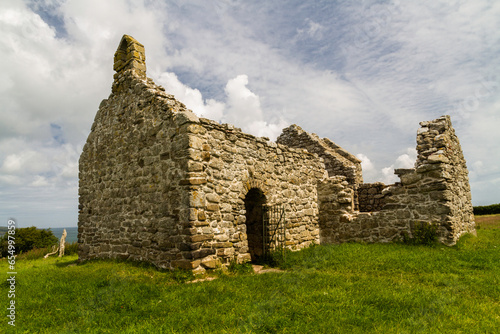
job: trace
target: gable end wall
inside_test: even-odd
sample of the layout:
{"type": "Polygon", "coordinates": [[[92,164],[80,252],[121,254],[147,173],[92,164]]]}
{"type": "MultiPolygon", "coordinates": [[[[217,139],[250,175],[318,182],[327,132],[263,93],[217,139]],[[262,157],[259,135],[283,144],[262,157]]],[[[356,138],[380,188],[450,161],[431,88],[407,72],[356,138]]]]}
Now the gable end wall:
{"type": "Polygon", "coordinates": [[[171,262],[182,258],[182,245],[190,236],[184,222],[188,220],[189,202],[188,194],[182,181],[188,177],[189,144],[188,123],[195,116],[183,106],[151,81],[138,77],[133,70],[120,73],[115,82],[115,92],[102,102],[79,161],[79,258],[83,261],[95,258],[116,258],[150,262],[160,267],[171,268],[171,262]]]}

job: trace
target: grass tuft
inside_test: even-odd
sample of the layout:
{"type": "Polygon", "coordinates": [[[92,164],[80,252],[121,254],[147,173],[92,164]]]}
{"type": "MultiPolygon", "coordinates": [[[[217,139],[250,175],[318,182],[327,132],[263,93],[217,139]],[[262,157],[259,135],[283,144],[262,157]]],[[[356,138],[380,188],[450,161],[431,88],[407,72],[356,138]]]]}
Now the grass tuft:
{"type": "Polygon", "coordinates": [[[438,235],[437,233],[439,225],[436,223],[432,223],[430,224],[426,222],[416,222],[413,226],[412,231],[412,235],[411,237],[406,233],[403,234],[403,243],[411,245],[421,245],[432,246],[437,245],[438,241],[438,235]]]}
{"type": "Polygon", "coordinates": [[[238,263],[235,261],[233,261],[229,264],[228,268],[228,272],[232,274],[241,275],[250,274],[254,273],[253,267],[251,263],[248,262],[244,263],[238,263]]]}

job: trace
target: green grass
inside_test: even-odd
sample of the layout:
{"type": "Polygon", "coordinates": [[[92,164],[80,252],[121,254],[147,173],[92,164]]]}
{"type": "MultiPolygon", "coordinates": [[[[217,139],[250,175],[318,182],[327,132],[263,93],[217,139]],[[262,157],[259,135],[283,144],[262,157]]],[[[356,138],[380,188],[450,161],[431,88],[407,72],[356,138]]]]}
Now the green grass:
{"type": "Polygon", "coordinates": [[[479,229],[491,229],[500,228],[500,214],[495,214],[497,215],[491,215],[475,216],[475,218],[476,224],[479,229]]]}
{"type": "MultiPolygon", "coordinates": [[[[54,250],[59,249],[57,244],[53,246],[33,249],[27,252],[22,253],[16,256],[18,261],[39,259],[43,258],[46,254],[54,252],[54,250]]],[[[78,245],[77,241],[72,243],[65,243],[65,255],[77,254],[78,250],[78,245]]],[[[51,255],[51,257],[58,257],[59,253],[58,251],[56,254],[51,255]]]]}
{"type": "MultiPolygon", "coordinates": [[[[192,278],[184,272],[160,272],[148,265],[109,261],[96,261],[76,266],[77,255],[33,260],[19,260],[17,264],[16,307],[16,333],[496,333],[500,325],[500,223],[495,227],[478,229],[478,237],[467,235],[454,247],[438,246],[431,247],[396,244],[348,244],[311,247],[302,251],[287,254],[287,271],[256,275],[246,266],[233,266],[232,272],[220,274],[217,280],[188,284],[184,281],[192,278]]],[[[3,311],[6,315],[7,289],[6,279],[7,264],[3,259],[0,264],[2,282],[0,291],[3,311]]],[[[1,315],[0,332],[8,332],[7,317],[1,315]]]]}

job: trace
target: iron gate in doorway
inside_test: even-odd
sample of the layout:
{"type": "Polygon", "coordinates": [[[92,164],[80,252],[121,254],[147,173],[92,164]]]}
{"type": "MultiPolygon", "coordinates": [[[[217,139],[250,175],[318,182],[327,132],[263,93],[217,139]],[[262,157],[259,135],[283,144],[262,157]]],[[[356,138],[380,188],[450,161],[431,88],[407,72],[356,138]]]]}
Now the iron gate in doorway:
{"type": "Polygon", "coordinates": [[[286,241],[286,233],[285,210],[284,205],[263,205],[263,230],[262,228],[263,236],[263,255],[265,259],[270,259],[272,252],[278,252],[282,258],[274,260],[284,261],[286,241]]]}

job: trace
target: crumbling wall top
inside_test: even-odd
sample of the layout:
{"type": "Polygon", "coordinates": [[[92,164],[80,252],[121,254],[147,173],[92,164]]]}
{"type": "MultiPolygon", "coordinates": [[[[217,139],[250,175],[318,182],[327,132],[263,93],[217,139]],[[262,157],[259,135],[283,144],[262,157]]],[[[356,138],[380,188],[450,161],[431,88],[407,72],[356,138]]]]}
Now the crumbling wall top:
{"type": "Polygon", "coordinates": [[[135,71],[138,76],[145,78],[146,74],[145,51],[144,46],[132,37],[128,35],[124,35],[121,40],[118,48],[114,56],[114,64],[113,69],[118,73],[124,72],[126,70],[131,69],[135,71]]]}

